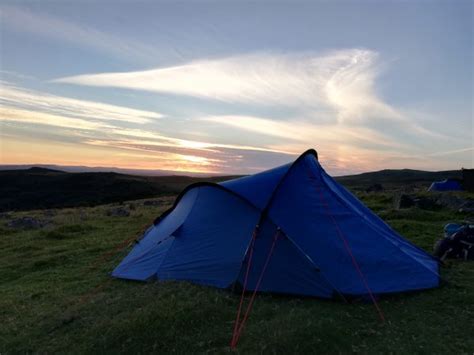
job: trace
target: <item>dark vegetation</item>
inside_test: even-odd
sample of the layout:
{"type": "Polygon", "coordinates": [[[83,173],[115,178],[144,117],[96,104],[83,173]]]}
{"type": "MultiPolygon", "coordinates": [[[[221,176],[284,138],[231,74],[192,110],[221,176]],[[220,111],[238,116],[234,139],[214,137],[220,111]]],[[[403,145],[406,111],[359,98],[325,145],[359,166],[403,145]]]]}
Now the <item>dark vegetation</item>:
{"type": "MultiPolygon", "coordinates": [[[[87,173],[72,173],[42,168],[31,168],[24,170],[12,170],[0,171],[0,212],[14,210],[30,210],[34,209],[91,206],[130,200],[177,194],[189,184],[200,181],[210,181],[217,182],[233,178],[232,176],[211,177],[169,176],[151,177],[99,172],[87,173]]],[[[398,188],[410,184],[417,188],[427,188],[433,180],[440,180],[451,177],[461,177],[461,171],[430,172],[404,169],[406,170],[386,170],[336,178],[340,182],[356,190],[364,190],[377,183],[382,185],[386,189],[398,188]]]]}
{"type": "Polygon", "coordinates": [[[24,170],[12,170],[0,171],[0,212],[14,210],[30,210],[34,209],[91,206],[136,199],[177,194],[186,186],[196,181],[222,181],[232,177],[219,177],[203,178],[184,176],[166,176],[152,177],[128,175],[110,172],[111,173],[72,173],[42,168],[32,168],[24,170]]]}
{"type": "MultiPolygon", "coordinates": [[[[171,197],[111,205],[9,213],[0,215],[0,353],[155,353],[162,354],[227,353],[239,296],[227,291],[180,282],[159,282],[142,283],[111,279],[109,273],[132,247],[123,242],[131,237],[139,236],[154,218],[170,206],[173,201],[171,197]],[[40,229],[9,228],[8,221],[24,217],[46,221],[40,229]],[[128,208],[129,216],[110,215],[109,211],[116,208],[128,208]]],[[[449,282],[439,289],[380,298],[380,305],[388,321],[381,324],[372,304],[358,301],[348,304],[338,301],[327,301],[311,298],[289,297],[267,294],[258,296],[236,352],[244,354],[277,353],[299,353],[343,354],[350,353],[435,354],[472,354],[474,349],[474,262],[450,261],[442,268],[442,277],[449,282]]],[[[358,194],[359,198],[400,233],[430,253],[435,240],[441,236],[444,223],[471,219],[472,214],[445,207],[429,210],[416,205],[402,209],[394,209],[394,192],[384,186],[408,186],[397,181],[383,180],[384,191],[366,193],[365,188],[378,181],[369,180],[346,185],[358,194]]],[[[472,193],[451,194],[464,198],[472,197],[472,193]]],[[[424,186],[424,181],[414,181],[415,186],[424,186]]]]}

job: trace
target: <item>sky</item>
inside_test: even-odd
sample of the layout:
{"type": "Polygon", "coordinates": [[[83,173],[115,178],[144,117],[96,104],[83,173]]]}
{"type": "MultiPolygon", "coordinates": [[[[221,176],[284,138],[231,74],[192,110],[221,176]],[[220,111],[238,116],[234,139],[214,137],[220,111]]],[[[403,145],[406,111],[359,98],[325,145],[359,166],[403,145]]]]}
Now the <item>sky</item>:
{"type": "Polygon", "coordinates": [[[340,175],[385,169],[407,168],[429,170],[472,168],[474,164],[473,85],[473,1],[270,1],[254,2],[232,1],[69,1],[2,1],[0,5],[0,164],[48,164],[136,169],[155,169],[180,172],[214,174],[250,174],[289,162],[309,148],[316,148],[322,164],[330,174],[340,175]]]}

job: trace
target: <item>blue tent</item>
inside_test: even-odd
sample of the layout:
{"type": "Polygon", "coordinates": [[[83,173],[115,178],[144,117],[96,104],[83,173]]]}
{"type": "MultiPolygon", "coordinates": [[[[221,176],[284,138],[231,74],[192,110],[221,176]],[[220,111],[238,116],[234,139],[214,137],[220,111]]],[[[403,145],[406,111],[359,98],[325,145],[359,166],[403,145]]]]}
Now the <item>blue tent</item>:
{"type": "Polygon", "coordinates": [[[323,170],[313,149],[303,154],[293,163],[257,174],[221,183],[197,183],[186,188],[177,199],[173,207],[156,220],[129,254],[113,271],[113,277],[136,280],[185,280],[199,284],[225,288],[243,285],[248,268],[247,290],[255,290],[259,278],[263,276],[258,291],[315,296],[329,298],[336,294],[355,295],[379,294],[433,288],[439,285],[438,262],[428,254],[400,236],[323,170]],[[261,271],[266,268],[264,277],[261,271]]]}
{"type": "Polygon", "coordinates": [[[447,180],[433,182],[430,186],[428,190],[429,191],[462,191],[463,189],[461,184],[458,180],[450,179],[445,179],[447,180]]]}

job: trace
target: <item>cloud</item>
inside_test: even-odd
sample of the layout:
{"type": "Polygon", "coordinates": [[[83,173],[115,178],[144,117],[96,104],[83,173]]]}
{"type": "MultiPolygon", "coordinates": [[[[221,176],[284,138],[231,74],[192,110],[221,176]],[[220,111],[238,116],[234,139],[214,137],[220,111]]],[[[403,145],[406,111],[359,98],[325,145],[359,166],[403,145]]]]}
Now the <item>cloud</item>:
{"type": "Polygon", "coordinates": [[[471,146],[471,147],[457,149],[455,150],[450,150],[446,151],[438,152],[427,154],[429,156],[444,156],[462,153],[469,152],[474,152],[474,147],[471,146]]]}
{"type": "MultiPolygon", "coordinates": [[[[179,171],[202,172],[242,172],[244,156],[258,156],[257,161],[264,161],[261,156],[275,155],[280,161],[285,158],[291,160],[291,153],[259,145],[229,144],[187,139],[163,134],[154,128],[150,128],[155,122],[172,119],[158,113],[46,94],[13,86],[2,81],[2,90],[0,94],[0,135],[5,142],[3,146],[4,153],[13,162],[17,158],[24,162],[30,157],[32,164],[39,161],[53,163],[84,164],[84,161],[74,161],[74,156],[93,162],[103,161],[103,166],[111,166],[115,163],[123,167],[135,167],[147,168],[147,164],[158,164],[158,168],[179,171]],[[77,153],[71,156],[71,145],[75,145],[77,153]],[[44,142],[41,150],[38,141],[44,142]],[[137,160],[127,161],[126,157],[137,160]],[[65,152],[70,152],[66,157],[65,152]]],[[[246,171],[254,171],[252,167],[245,166],[246,171]]]]}
{"type": "Polygon", "coordinates": [[[391,142],[390,133],[398,135],[399,140],[406,132],[408,135],[419,134],[445,140],[445,135],[424,127],[412,118],[418,116],[417,112],[398,109],[383,101],[376,92],[375,83],[380,71],[377,52],[364,49],[345,49],[324,54],[304,53],[283,54],[267,53],[259,53],[215,59],[197,60],[184,65],[132,72],[91,74],[59,78],[52,82],[103,87],[113,87],[189,96],[204,99],[244,105],[256,106],[271,112],[282,108],[289,109],[294,114],[285,121],[296,120],[300,127],[312,128],[309,130],[295,129],[276,119],[269,121],[250,119],[245,115],[224,116],[212,121],[268,135],[275,135],[285,139],[301,139],[301,135],[307,136],[306,132],[319,133],[313,128],[319,128],[322,123],[332,125],[332,131],[338,133],[342,131],[349,135],[357,135],[357,131],[364,133],[367,139],[381,137],[376,140],[385,146],[384,140],[391,142]],[[376,125],[381,126],[392,127],[391,132],[381,133],[384,129],[375,129],[376,125]]]}
{"type": "MultiPolygon", "coordinates": [[[[91,74],[59,78],[52,82],[103,87],[113,87],[189,96],[203,99],[243,105],[271,112],[281,109],[292,114],[285,121],[293,121],[310,128],[319,128],[322,123],[330,125],[335,133],[343,131],[352,135],[357,135],[357,131],[365,133],[368,139],[374,136],[383,137],[377,140],[383,144],[383,140],[404,142],[403,136],[423,135],[436,139],[450,139],[443,133],[437,132],[418,123],[420,113],[413,110],[395,108],[380,98],[376,90],[376,80],[381,70],[377,52],[364,49],[346,49],[323,54],[307,53],[278,54],[274,53],[258,53],[215,59],[197,60],[184,65],[132,72],[91,74]]],[[[285,139],[301,138],[301,130],[286,129],[282,120],[263,121],[237,114],[232,117],[224,115],[217,122],[268,135],[276,135],[285,139]]]]}
{"type": "MultiPolygon", "coordinates": [[[[344,141],[345,144],[354,144],[355,147],[363,141],[368,141],[372,144],[388,148],[399,149],[402,145],[388,136],[377,132],[365,127],[347,127],[344,125],[319,125],[307,120],[300,120],[278,121],[266,118],[248,116],[227,115],[223,116],[212,116],[200,118],[204,121],[212,122],[250,132],[255,132],[260,134],[284,139],[283,144],[287,146],[293,144],[300,146],[304,145],[308,146],[316,142],[320,145],[326,144],[333,145],[344,141]]],[[[288,149],[294,152],[298,152],[301,148],[295,149],[288,149]]]]}
{"type": "Polygon", "coordinates": [[[212,122],[247,131],[256,132],[260,134],[292,140],[301,141],[302,136],[308,131],[304,128],[313,130],[314,126],[306,124],[294,124],[284,121],[278,121],[259,117],[232,115],[224,115],[222,116],[212,116],[201,118],[204,121],[212,122]]]}
{"type": "Polygon", "coordinates": [[[130,123],[143,124],[165,116],[161,113],[135,109],[121,106],[106,104],[98,102],[75,99],[47,94],[16,87],[6,82],[1,82],[0,103],[7,105],[19,107],[52,114],[65,115],[70,117],[83,118],[108,121],[121,121],[130,123]]]}
{"type": "Polygon", "coordinates": [[[211,116],[201,118],[202,121],[210,122],[231,128],[235,135],[240,135],[237,130],[274,138],[274,143],[265,145],[268,148],[297,154],[311,147],[318,149],[320,157],[330,172],[338,175],[375,170],[385,167],[402,168],[410,167],[415,168],[423,168],[449,166],[455,166],[462,163],[457,159],[447,159],[442,162],[432,158],[457,154],[459,158],[464,158],[465,153],[472,152],[473,148],[462,148],[433,153],[428,153],[436,147],[439,149],[444,146],[453,147],[465,144],[462,139],[453,139],[444,135],[435,133],[415,124],[409,125],[407,120],[384,122],[385,130],[379,130],[370,125],[320,124],[307,120],[294,118],[286,121],[280,121],[259,117],[231,115],[211,116]]]}
{"type": "Polygon", "coordinates": [[[183,139],[162,135],[152,132],[135,129],[113,128],[108,131],[117,137],[122,137],[116,141],[110,141],[111,144],[115,144],[116,142],[125,143],[132,147],[137,147],[139,148],[144,146],[163,147],[168,147],[214,153],[219,153],[219,149],[246,151],[251,151],[266,152],[284,154],[294,154],[293,152],[289,152],[277,149],[256,146],[225,144],[199,141],[183,139]]]}
{"type": "Polygon", "coordinates": [[[0,77],[7,76],[18,79],[25,80],[38,80],[34,76],[22,74],[14,71],[2,70],[0,70],[0,77]]]}
{"type": "Polygon", "coordinates": [[[209,60],[197,60],[184,65],[141,71],[117,73],[106,73],[72,76],[57,79],[53,82],[93,86],[114,87],[190,96],[227,102],[268,106],[287,106],[306,112],[311,112],[316,116],[335,117],[340,122],[358,121],[376,117],[381,118],[400,119],[400,114],[389,105],[383,102],[377,95],[374,88],[375,80],[378,73],[377,52],[363,49],[349,49],[331,52],[321,55],[311,53],[291,54],[260,53],[209,60]]]}
{"type": "Polygon", "coordinates": [[[109,128],[111,127],[103,124],[81,119],[65,117],[51,114],[20,109],[9,107],[0,107],[0,122],[14,122],[26,124],[38,124],[64,128],[83,130],[96,130],[109,128]]]}

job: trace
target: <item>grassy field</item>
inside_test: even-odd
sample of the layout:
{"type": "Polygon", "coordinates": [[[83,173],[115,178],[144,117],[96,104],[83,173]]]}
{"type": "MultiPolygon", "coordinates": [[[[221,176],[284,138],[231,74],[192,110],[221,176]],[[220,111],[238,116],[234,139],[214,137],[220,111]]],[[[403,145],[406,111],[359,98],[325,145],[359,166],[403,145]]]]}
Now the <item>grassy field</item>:
{"type": "MultiPolygon", "coordinates": [[[[106,217],[107,206],[56,210],[56,215],[48,216],[42,211],[13,213],[14,217],[29,215],[53,221],[50,225],[39,230],[27,231],[15,230],[5,226],[6,220],[0,220],[0,353],[185,353],[220,353],[231,352],[228,347],[239,296],[229,292],[180,282],[140,283],[111,279],[108,274],[126,253],[128,249],[106,255],[129,236],[138,235],[160,213],[169,206],[145,206],[138,203],[129,217],[106,217]]],[[[470,354],[474,353],[474,263],[451,261],[442,271],[442,276],[450,282],[441,288],[424,292],[387,297],[379,301],[388,322],[381,324],[371,304],[358,303],[346,304],[336,301],[269,295],[259,295],[238,347],[238,353],[441,353],[470,354]]],[[[390,193],[360,196],[366,203],[402,234],[426,250],[431,251],[434,240],[441,235],[444,223],[463,220],[466,215],[447,210],[426,211],[415,208],[393,211],[390,193]]]]}

